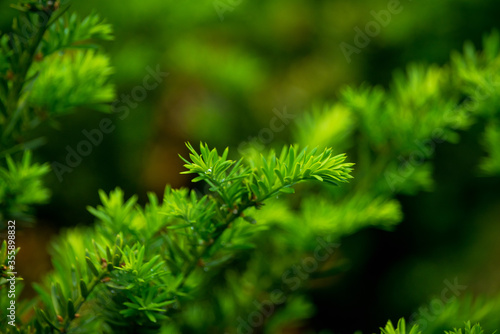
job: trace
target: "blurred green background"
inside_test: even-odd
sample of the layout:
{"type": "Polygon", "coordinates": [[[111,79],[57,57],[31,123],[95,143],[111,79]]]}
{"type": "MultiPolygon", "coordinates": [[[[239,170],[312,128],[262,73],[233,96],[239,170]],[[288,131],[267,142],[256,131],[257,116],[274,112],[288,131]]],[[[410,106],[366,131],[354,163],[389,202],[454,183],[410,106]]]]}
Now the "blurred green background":
{"type": "MultiPolygon", "coordinates": [[[[111,56],[120,107],[124,105],[121,94],[130,95],[135,86],[142,85],[149,66],[170,74],[136,106],[124,120],[87,109],[60,119],[59,129],[48,126],[39,130],[47,139],[47,144],[36,152],[38,161],[64,162],[68,145],[73,148],[84,138],[82,131],[97,128],[101,119],[109,116],[116,126],[81,164],[59,182],[55,174],[49,176],[46,183],[54,191],[51,203],[39,209],[40,224],[34,232],[25,231],[27,236],[66,226],[92,223],[92,218],[85,208],[98,202],[97,189],[108,191],[119,185],[130,196],[137,193],[144,202],[147,190],[162,194],[165,184],[189,187],[189,179],[178,174],[183,166],[177,154],[187,154],[183,143],[203,141],[220,148],[228,146],[236,153],[240,144],[258,136],[262,128],[268,127],[275,110],[286,110],[295,116],[334,100],[341,86],[367,83],[387,86],[394,70],[406,67],[409,62],[446,64],[452,50],[460,50],[467,39],[479,46],[484,34],[499,26],[500,2],[492,0],[434,0],[400,1],[401,13],[392,15],[389,23],[359,53],[353,53],[348,63],[339,45],[343,42],[353,45],[357,27],[363,30],[366,24],[374,19],[371,13],[387,9],[388,0],[348,0],[188,1],[106,1],[72,1],[70,10],[83,14],[95,11],[114,26],[116,39],[104,46],[111,56]]],[[[406,220],[393,232],[366,230],[347,238],[343,243],[344,255],[352,261],[352,269],[329,291],[320,290],[313,296],[319,311],[308,326],[315,329],[329,328],[338,332],[367,331],[374,330],[388,319],[408,316],[444,288],[443,279],[453,280],[458,275],[459,282],[468,285],[468,292],[494,293],[499,290],[500,266],[492,260],[500,258],[498,221],[500,217],[499,180],[478,178],[474,167],[480,155],[478,144],[479,129],[474,128],[462,137],[460,145],[442,144],[436,150],[435,192],[401,198],[406,220]],[[475,284],[475,277],[481,277],[481,284],[475,284]]],[[[266,147],[277,147],[289,141],[295,125],[291,122],[283,131],[276,133],[266,147]]],[[[0,30],[7,31],[14,13],[4,3],[0,12],[0,30]]],[[[40,263],[41,271],[49,267],[40,263]]]]}

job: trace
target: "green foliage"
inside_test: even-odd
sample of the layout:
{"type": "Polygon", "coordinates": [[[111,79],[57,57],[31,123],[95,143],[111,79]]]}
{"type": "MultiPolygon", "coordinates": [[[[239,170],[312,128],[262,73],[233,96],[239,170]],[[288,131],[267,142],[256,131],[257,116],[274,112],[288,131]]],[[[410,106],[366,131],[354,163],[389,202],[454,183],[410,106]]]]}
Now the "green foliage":
{"type": "Polygon", "coordinates": [[[9,156],[6,157],[6,168],[0,166],[0,229],[6,228],[5,224],[7,219],[19,219],[28,220],[31,207],[36,204],[42,204],[47,202],[50,195],[49,190],[42,185],[41,178],[49,172],[49,166],[46,164],[41,165],[36,163],[32,163],[31,153],[27,150],[23,155],[21,162],[16,162],[9,156]]]}
{"type": "Polygon", "coordinates": [[[371,226],[387,229],[391,228],[402,220],[402,216],[401,207],[398,201],[393,199],[387,199],[383,197],[357,196],[345,201],[341,201],[337,203],[320,196],[312,196],[304,200],[302,207],[302,213],[304,221],[320,234],[325,234],[334,235],[338,238],[355,233],[357,230],[371,226]]]}
{"type": "Polygon", "coordinates": [[[299,151],[297,147],[283,148],[279,157],[271,150],[267,158],[262,155],[257,159],[248,161],[250,168],[239,168],[242,160],[237,162],[225,160],[229,151],[225,150],[221,158],[217,159],[217,149],[209,151],[207,145],[199,147],[203,156],[198,155],[192,146],[188,145],[193,163],[184,160],[189,171],[184,173],[195,173],[200,175],[192,181],[196,182],[203,180],[211,186],[210,190],[218,193],[226,205],[234,204],[238,197],[245,192],[249,193],[249,198],[258,202],[263,201],[280,193],[293,193],[293,185],[306,180],[318,180],[336,185],[340,182],[346,182],[350,177],[352,163],[344,163],[345,155],[332,156],[332,149],[325,149],[321,154],[316,154],[317,148],[310,151],[306,149],[299,151]],[[202,156],[209,157],[205,162],[202,156]],[[227,175],[225,171],[231,168],[227,175]]]}
{"type": "MultiPolygon", "coordinates": [[[[21,2],[13,7],[19,11],[18,17],[14,20],[11,31],[0,36],[0,225],[3,230],[7,220],[17,220],[17,229],[21,228],[24,222],[31,220],[34,205],[47,203],[51,192],[42,184],[42,179],[50,170],[49,165],[32,162],[31,150],[44,143],[44,138],[32,138],[31,131],[44,121],[54,122],[56,117],[63,112],[67,113],[76,107],[89,106],[104,110],[107,103],[111,102],[114,96],[113,88],[108,82],[111,71],[108,58],[99,51],[93,41],[99,39],[111,39],[111,28],[93,14],[82,20],[77,19],[76,15],[69,16],[64,9],[60,9],[58,1],[39,1],[35,2],[21,2]]],[[[72,255],[71,261],[56,261],[54,265],[72,269],[58,282],[52,282],[50,293],[40,289],[40,298],[51,306],[44,310],[36,310],[37,318],[19,330],[23,333],[47,333],[61,330],[55,315],[64,316],[66,320],[61,327],[67,328],[70,319],[74,319],[84,299],[82,292],[91,291],[107,272],[107,267],[102,271],[96,271],[92,261],[68,249],[64,256],[72,255]],[[95,278],[85,274],[81,265],[87,263],[95,278]],[[83,258],[79,265],[73,263],[83,258]],[[80,291],[77,285],[80,280],[80,291]]],[[[29,302],[17,300],[17,317],[31,311],[35,303],[35,299],[29,302]]],[[[3,267],[0,288],[5,288],[11,271],[3,267]]],[[[3,292],[0,301],[3,310],[9,306],[10,301],[3,292]]],[[[8,251],[4,242],[0,254],[2,263],[6,262],[8,251]]],[[[8,318],[2,317],[2,328],[14,329],[6,323],[8,318]]],[[[16,299],[20,295],[22,288],[20,283],[16,288],[16,299]]],[[[122,254],[112,253],[116,257],[122,254]]]]}
{"type": "Polygon", "coordinates": [[[61,16],[54,24],[49,27],[48,32],[42,43],[41,52],[45,55],[49,55],[57,51],[70,49],[93,48],[98,48],[98,45],[90,43],[97,40],[113,40],[112,27],[99,17],[97,14],[93,13],[83,19],[79,19],[77,15],[73,13],[74,14],[61,16]]]}
{"type": "Polygon", "coordinates": [[[486,128],[484,136],[484,143],[485,149],[488,153],[488,157],[484,158],[480,167],[488,174],[494,174],[498,175],[500,172],[500,126],[496,122],[491,122],[486,128]]]}
{"type": "MultiPolygon", "coordinates": [[[[247,162],[227,160],[228,149],[220,156],[215,148],[211,150],[203,143],[198,154],[188,143],[191,153],[191,161],[185,160],[188,172],[198,174],[197,181],[203,180],[211,186],[209,194],[202,196],[184,189],[174,190],[167,186],[162,204],[151,194],[149,203],[144,209],[137,205],[134,197],[125,201],[123,191],[117,189],[108,195],[100,191],[102,205],[88,210],[99,220],[94,228],[84,228],[67,231],[54,245],[53,258],[55,272],[48,276],[44,284],[36,287],[44,307],[38,311],[34,322],[43,334],[61,326],[67,332],[91,331],[96,329],[129,332],[157,330],[172,317],[179,317],[179,311],[189,306],[189,302],[221,267],[240,253],[254,249],[253,239],[262,229],[259,222],[246,216],[247,211],[258,209],[283,188],[291,189],[294,184],[305,181],[346,182],[350,177],[351,163],[343,163],[345,155],[333,155],[330,149],[318,154],[313,150],[284,149],[280,157],[269,153],[268,160],[262,157],[247,162]],[[85,312],[85,301],[91,308],[85,312]]],[[[304,307],[302,301],[287,307],[303,313],[304,307]]]]}
{"type": "MultiPolygon", "coordinates": [[[[10,333],[237,333],[252,330],[268,333],[293,332],[315,313],[314,305],[308,292],[317,281],[331,281],[349,265],[336,251],[342,238],[368,227],[391,229],[403,219],[401,205],[394,196],[432,189],[432,159],[436,144],[458,141],[462,132],[474,124],[487,124],[485,146],[489,155],[481,167],[489,173],[497,171],[499,141],[497,132],[498,102],[497,67],[500,62],[498,34],[485,38],[484,52],[477,52],[467,44],[463,55],[454,55],[449,67],[414,65],[396,74],[390,89],[366,86],[343,89],[338,101],[306,116],[296,132],[297,145],[283,147],[280,151],[248,152],[237,160],[230,160],[227,147],[222,153],[201,143],[198,151],[188,144],[189,158],[183,158],[187,174],[194,174],[193,182],[207,184],[207,194],[200,194],[195,190],[166,188],[162,200],[149,193],[147,205],[140,206],[136,195],[127,199],[122,189],[99,193],[101,204],[87,209],[96,219],[94,226],[65,230],[51,246],[53,271],[35,286],[39,298],[18,308],[18,330],[4,325],[10,333]],[[357,161],[356,171],[346,160],[346,155],[333,153],[341,148],[357,161]],[[28,313],[35,302],[37,307],[34,316],[28,313]],[[256,311],[261,320],[251,322],[256,311]],[[290,200],[288,195],[297,191],[299,195],[290,200]]],[[[29,151],[18,164],[10,155],[38,142],[23,143],[23,135],[43,120],[63,114],[76,107],[89,106],[103,110],[113,97],[113,90],[108,81],[111,71],[108,58],[94,48],[93,39],[111,39],[110,27],[93,14],[83,20],[65,14],[46,21],[31,39],[23,39],[19,24],[13,26],[17,34],[4,35],[0,41],[1,51],[0,125],[2,129],[2,157],[6,156],[0,175],[1,212],[6,217],[26,215],[32,205],[47,201],[48,193],[39,180],[49,170],[45,165],[31,164],[29,151]]],[[[467,304],[467,300],[448,306],[426,331],[441,333],[468,318],[494,327],[498,311],[496,299],[492,302],[467,304]]],[[[42,15],[52,16],[57,10],[50,1],[17,6],[29,23],[41,25],[42,15]]],[[[408,331],[402,318],[395,329],[390,321],[380,331],[384,334],[402,334],[408,331]]],[[[482,333],[481,326],[466,323],[465,333],[482,333]]],[[[253,71],[254,63],[246,58],[241,70],[247,74],[253,71]]],[[[194,48],[187,42],[178,52],[184,56],[194,48]]],[[[0,258],[5,265],[7,250],[5,242],[0,250],[0,258]]],[[[236,81],[234,72],[227,69],[222,74],[236,81]]],[[[421,334],[417,326],[411,326],[409,334],[421,334]]],[[[3,310],[9,301],[1,296],[0,303],[3,310]]],[[[240,89],[258,86],[258,79],[240,89]]],[[[0,286],[7,284],[2,277],[0,286]]]]}
{"type": "MultiPolygon", "coordinates": [[[[14,256],[15,255],[19,252],[20,248],[18,247],[12,250],[8,250],[7,240],[3,240],[1,244],[0,251],[0,286],[7,284],[7,280],[6,280],[9,263],[9,258],[7,258],[13,254],[9,254],[9,252],[13,251],[14,256]]],[[[5,297],[5,294],[2,294],[1,297],[5,297]]],[[[23,279],[17,278],[21,281],[23,279]]],[[[4,305],[2,302],[2,306],[4,305]]]]}
{"type": "Polygon", "coordinates": [[[357,164],[354,182],[338,191],[328,193],[337,201],[333,203],[325,198],[306,201],[304,206],[311,215],[310,221],[332,226],[342,217],[342,223],[348,225],[358,217],[362,220],[352,226],[375,225],[389,227],[402,220],[399,205],[392,199],[397,193],[414,194],[421,190],[432,190],[433,184],[432,176],[433,168],[431,161],[437,146],[445,142],[457,143],[459,139],[459,133],[474,124],[488,124],[484,136],[484,144],[489,156],[482,161],[481,168],[491,175],[497,171],[498,149],[500,142],[497,137],[498,99],[500,93],[496,74],[499,61],[498,46],[500,38],[497,33],[493,33],[484,39],[484,52],[477,52],[470,44],[466,44],[464,55],[453,53],[451,66],[440,66],[410,65],[405,73],[397,72],[389,89],[364,85],[359,88],[345,88],[342,92],[340,99],[331,106],[315,110],[302,118],[297,126],[296,139],[299,143],[338,147],[347,151],[357,164]],[[321,203],[318,207],[313,203],[321,203]]]}
{"type": "Polygon", "coordinates": [[[431,322],[425,324],[425,331],[431,333],[440,333],[451,328],[458,328],[462,326],[465,320],[469,320],[475,323],[481,323],[481,325],[489,331],[491,330],[500,328],[500,319],[496,316],[500,311],[500,298],[473,297],[470,293],[460,300],[446,305],[440,314],[431,322]]]}
{"type": "Polygon", "coordinates": [[[470,99],[465,104],[466,109],[472,114],[482,117],[486,120],[486,128],[484,136],[484,144],[488,157],[484,159],[481,165],[481,169],[489,175],[498,174],[500,161],[499,153],[500,147],[498,124],[498,112],[500,105],[500,77],[499,73],[500,65],[499,57],[500,53],[500,36],[498,31],[484,37],[483,43],[484,47],[483,52],[477,52],[474,46],[470,43],[465,43],[463,54],[454,53],[452,57],[453,64],[458,74],[456,79],[461,90],[470,99]]]}
{"type": "MultiPolygon", "coordinates": [[[[462,132],[474,126],[484,129],[483,142],[486,156],[479,164],[483,174],[492,175],[498,173],[498,151],[500,144],[497,134],[497,122],[499,114],[498,99],[500,95],[498,72],[499,56],[498,45],[500,41],[499,35],[495,32],[484,38],[483,51],[476,51],[470,43],[466,44],[463,55],[454,52],[451,64],[443,67],[418,65],[409,66],[406,73],[397,72],[389,89],[364,85],[359,88],[346,88],[334,104],[305,115],[298,123],[295,139],[301,144],[312,142],[316,145],[341,147],[356,163],[355,178],[347,186],[333,190],[326,190],[310,196],[301,203],[300,210],[306,223],[325,233],[330,233],[337,238],[351,234],[364,227],[392,228],[403,219],[400,205],[394,196],[398,194],[414,194],[422,190],[432,190],[433,156],[438,146],[446,142],[457,143],[462,132]]],[[[489,329],[498,328],[496,295],[490,302],[479,301],[475,303],[465,300],[447,305],[441,314],[421,328],[422,332],[439,333],[461,325],[465,319],[480,321],[489,329]]]]}
{"type": "Polygon", "coordinates": [[[462,331],[461,327],[460,329],[456,329],[456,328],[452,331],[445,331],[446,334],[463,334],[461,333],[468,334],[483,334],[484,332],[479,324],[475,324],[471,329],[471,325],[468,321],[465,325],[464,331],[462,331]]]}
{"type": "MultiPolygon", "coordinates": [[[[471,327],[470,321],[467,321],[464,328],[455,328],[449,331],[445,330],[444,333],[447,334],[483,334],[484,332],[480,325],[476,324],[471,327]]],[[[404,318],[403,318],[398,321],[398,324],[396,328],[394,328],[390,320],[386,325],[385,328],[381,328],[381,334],[407,334],[406,324],[404,318]]],[[[423,333],[419,330],[418,326],[415,325],[411,327],[408,333],[411,334],[419,334],[423,333]]]]}
{"type": "MultiPolygon", "coordinates": [[[[403,318],[398,321],[397,327],[395,329],[391,321],[389,320],[385,327],[386,328],[381,328],[381,334],[405,334],[407,333],[406,324],[404,319],[403,318]]],[[[422,332],[418,330],[418,326],[412,326],[410,330],[408,332],[410,334],[421,334],[422,332]]]]}
{"type": "Polygon", "coordinates": [[[83,106],[100,108],[104,110],[109,108],[103,104],[113,99],[114,95],[114,87],[107,82],[112,71],[109,65],[109,61],[108,57],[91,51],[76,51],[73,54],[69,53],[62,55],[57,54],[47,57],[32,70],[37,72],[37,80],[33,83],[32,90],[28,99],[30,106],[44,110],[49,110],[55,115],[61,114],[76,107],[83,106]]]}
{"type": "Polygon", "coordinates": [[[42,185],[42,177],[49,172],[49,166],[32,163],[29,150],[35,149],[46,141],[42,138],[33,138],[32,131],[43,122],[50,122],[54,125],[57,116],[68,113],[78,107],[90,107],[101,110],[109,110],[109,103],[114,99],[114,89],[109,80],[112,70],[109,64],[109,58],[99,50],[96,41],[112,39],[111,27],[93,13],[81,20],[74,14],[67,14],[67,8],[59,8],[59,1],[42,1],[38,2],[21,2],[13,7],[19,10],[19,15],[14,20],[11,31],[0,36],[0,217],[4,223],[6,218],[28,220],[32,205],[44,203],[49,199],[49,191],[42,185]]]}
{"type": "Polygon", "coordinates": [[[97,329],[100,323],[92,317],[87,318],[85,314],[80,316],[84,303],[96,290],[121,264],[123,254],[121,250],[123,246],[123,236],[117,235],[112,241],[102,238],[91,240],[81,237],[82,231],[69,231],[61,238],[59,242],[54,244],[53,257],[53,263],[56,270],[52,277],[47,277],[43,285],[35,285],[35,289],[39,294],[42,304],[49,306],[37,310],[37,316],[34,320],[34,325],[43,333],[52,333],[52,329],[58,328],[68,329],[72,324],[72,320],[76,321],[90,332],[97,329]]]}

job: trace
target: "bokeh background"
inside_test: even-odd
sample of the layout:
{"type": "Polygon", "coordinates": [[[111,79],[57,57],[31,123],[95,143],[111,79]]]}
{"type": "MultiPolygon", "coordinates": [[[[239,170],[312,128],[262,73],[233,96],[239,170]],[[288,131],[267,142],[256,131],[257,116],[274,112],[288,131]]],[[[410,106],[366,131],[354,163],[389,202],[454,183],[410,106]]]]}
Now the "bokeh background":
{"type": "MultiPolygon", "coordinates": [[[[109,116],[116,126],[81,164],[59,181],[54,173],[45,180],[53,193],[51,203],[38,209],[39,224],[21,233],[30,249],[19,255],[31,253],[29,269],[22,274],[28,281],[37,279],[50,267],[45,250],[49,237],[63,227],[93,223],[85,206],[98,204],[97,189],[110,190],[119,185],[129,197],[137,192],[143,203],[149,190],[161,195],[167,183],[176,187],[189,185],[189,178],[179,175],[183,165],[177,154],[186,154],[185,142],[205,142],[220,148],[228,146],[236,153],[241,143],[257,136],[262,128],[268,127],[276,109],[299,115],[317,106],[334,101],[341,87],[366,82],[387,87],[394,70],[404,68],[411,62],[445,64],[452,50],[460,50],[467,39],[479,46],[483,35],[499,27],[500,2],[493,0],[401,0],[402,11],[391,19],[359,54],[353,54],[349,63],[338,45],[343,42],[354,45],[355,27],[363,27],[373,19],[371,11],[387,10],[388,0],[338,0],[198,1],[132,0],[110,1],[72,1],[70,10],[85,14],[95,10],[115,28],[115,40],[104,45],[115,67],[114,79],[119,99],[141,85],[149,67],[170,74],[122,120],[116,115],[109,116]]],[[[320,290],[314,298],[318,311],[309,326],[313,328],[331,328],[337,332],[374,331],[388,319],[409,315],[445,288],[443,280],[458,277],[461,284],[466,284],[469,292],[493,293],[498,291],[500,247],[498,242],[500,213],[499,179],[478,177],[475,167],[481,153],[478,144],[479,131],[473,128],[463,135],[459,145],[443,144],[436,149],[435,192],[400,198],[406,218],[394,231],[364,230],[343,241],[344,255],[351,261],[352,269],[329,291],[320,290]],[[479,276],[482,284],[475,284],[479,276]]],[[[81,110],[75,114],[60,119],[57,127],[47,126],[37,130],[47,138],[47,144],[35,152],[39,161],[64,162],[68,145],[74,148],[84,137],[81,130],[97,128],[104,114],[90,110],[81,110]]],[[[268,143],[270,148],[292,141],[293,122],[268,143]]],[[[7,9],[3,0],[0,16],[0,30],[7,30],[14,12],[7,9]]]]}

